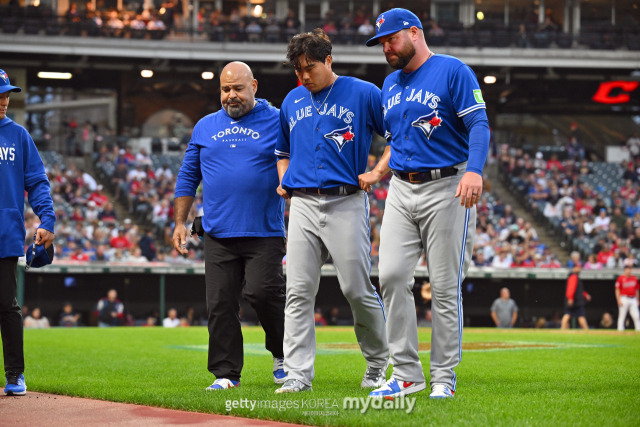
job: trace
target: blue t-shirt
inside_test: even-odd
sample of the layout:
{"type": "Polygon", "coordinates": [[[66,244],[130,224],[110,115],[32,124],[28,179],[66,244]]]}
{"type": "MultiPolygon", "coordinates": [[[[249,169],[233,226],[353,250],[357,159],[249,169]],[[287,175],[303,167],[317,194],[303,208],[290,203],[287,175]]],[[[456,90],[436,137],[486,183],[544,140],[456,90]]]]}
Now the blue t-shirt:
{"type": "Polygon", "coordinates": [[[380,90],[373,84],[349,76],[339,76],[335,82],[333,88],[329,87],[313,94],[313,102],[310,92],[302,85],[290,91],[283,102],[280,112],[280,129],[275,153],[281,158],[290,158],[289,166],[282,180],[282,187],[287,191],[298,188],[329,188],[347,184],[358,185],[358,175],[365,171],[372,138],[372,131],[382,135],[382,116],[380,90]]]}
{"type": "Polygon", "coordinates": [[[258,97],[256,106],[247,114],[237,119],[232,118],[222,109],[201,119],[194,128],[176,183],[175,197],[194,196],[201,180],[203,184],[203,229],[211,236],[218,238],[243,237],[284,237],[284,200],[276,192],[279,182],[277,171],[277,158],[274,153],[278,128],[279,111],[258,97]]]}
{"type": "Polygon", "coordinates": [[[479,110],[486,121],[485,103],[476,76],[470,68],[458,59],[450,56],[436,54],[415,71],[408,73],[399,70],[386,77],[382,90],[382,99],[384,114],[385,137],[391,146],[390,168],[399,171],[412,172],[452,166],[469,160],[467,170],[481,174],[488,150],[488,134],[477,143],[482,144],[480,151],[484,151],[484,158],[474,159],[470,157],[469,132],[464,122],[463,117],[479,110]]]}

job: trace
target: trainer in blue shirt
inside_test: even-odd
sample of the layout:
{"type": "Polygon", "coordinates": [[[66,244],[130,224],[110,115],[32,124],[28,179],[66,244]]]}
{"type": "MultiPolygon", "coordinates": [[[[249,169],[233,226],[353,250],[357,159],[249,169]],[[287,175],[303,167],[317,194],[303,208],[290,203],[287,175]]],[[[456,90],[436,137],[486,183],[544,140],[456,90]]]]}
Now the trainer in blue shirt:
{"type": "Polygon", "coordinates": [[[460,361],[463,319],[461,285],[470,264],[476,218],[475,206],[482,193],[482,172],[488,151],[489,129],[484,100],[475,75],[471,69],[457,58],[432,52],[426,44],[420,20],[407,9],[394,8],[380,14],[376,22],[376,35],[367,42],[368,46],[380,44],[388,64],[396,70],[385,79],[382,90],[385,132],[388,144],[380,161],[370,173],[360,175],[360,186],[367,190],[389,171],[393,171],[381,231],[379,278],[383,300],[388,311],[386,327],[391,355],[394,365],[392,376],[386,385],[372,392],[371,397],[390,398],[403,396],[426,389],[425,377],[420,360],[414,301],[411,293],[414,283],[414,268],[422,252],[426,254],[432,293],[432,317],[430,398],[452,398],[456,388],[456,376],[454,369],[460,361]]]}
{"type": "Polygon", "coordinates": [[[231,62],[224,67],[220,76],[222,110],[204,117],[195,125],[177,180],[175,194],[175,227],[173,237],[174,248],[182,254],[187,254],[186,244],[187,232],[185,225],[198,185],[203,183],[203,197],[202,236],[204,240],[205,274],[209,337],[208,369],[217,379],[207,390],[222,390],[239,386],[243,360],[243,339],[238,313],[239,308],[238,295],[240,291],[256,312],[266,335],[266,348],[273,354],[273,377],[276,384],[284,383],[286,378],[283,368],[283,341],[285,290],[282,262],[285,253],[284,202],[275,191],[279,183],[274,152],[278,129],[279,111],[264,100],[255,98],[257,83],[249,66],[240,62],[231,62]]]}
{"type": "Polygon", "coordinates": [[[330,254],[336,269],[341,289],[350,305],[355,325],[355,333],[368,366],[361,387],[378,387],[386,381],[385,373],[388,360],[388,349],[384,329],[384,314],[379,297],[370,281],[369,272],[371,268],[368,197],[358,186],[358,175],[365,171],[373,132],[382,135],[382,111],[380,107],[380,91],[375,85],[352,77],[336,75],[332,70],[331,43],[324,31],[317,29],[309,33],[298,34],[291,39],[287,49],[288,64],[294,68],[301,85],[290,91],[283,102],[280,114],[280,132],[277,143],[278,170],[281,180],[278,192],[283,198],[291,198],[287,247],[287,298],[285,310],[285,332],[284,343],[285,365],[289,380],[275,393],[299,392],[309,390],[314,376],[315,338],[314,307],[322,266],[330,254]]]}
{"type": "MultiPolygon", "coordinates": [[[[4,391],[6,395],[26,395],[26,388],[24,376],[23,327],[22,311],[17,302],[17,260],[25,254],[24,194],[28,192],[28,201],[41,222],[36,231],[35,245],[50,250],[52,258],[55,218],[49,183],[43,163],[33,140],[25,128],[17,124],[6,116],[11,92],[21,92],[21,88],[11,85],[8,75],[0,69],[0,225],[0,303],[0,328],[2,339],[6,385],[4,391]]],[[[39,262],[34,259],[34,267],[39,262]]]]}

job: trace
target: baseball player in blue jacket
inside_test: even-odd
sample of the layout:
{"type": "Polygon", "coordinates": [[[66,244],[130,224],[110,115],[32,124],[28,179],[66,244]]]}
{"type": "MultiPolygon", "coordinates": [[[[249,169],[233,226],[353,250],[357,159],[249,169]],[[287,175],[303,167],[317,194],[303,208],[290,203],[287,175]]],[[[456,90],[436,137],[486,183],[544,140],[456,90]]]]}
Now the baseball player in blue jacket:
{"type": "Polygon", "coordinates": [[[369,205],[367,195],[358,187],[358,175],[365,171],[373,132],[382,134],[382,116],[380,106],[380,90],[374,85],[352,77],[338,76],[332,71],[331,42],[320,28],[312,32],[294,36],[288,45],[287,58],[302,85],[289,92],[282,104],[280,115],[280,130],[275,151],[279,158],[278,171],[281,181],[277,191],[283,197],[291,200],[287,246],[287,297],[285,309],[285,334],[284,341],[285,369],[289,378],[276,393],[310,391],[314,374],[315,340],[314,306],[323,264],[331,254],[341,288],[353,312],[357,340],[368,364],[361,387],[377,387],[385,383],[388,358],[388,348],[385,336],[384,315],[382,304],[370,281],[369,205]]]}
{"type": "Polygon", "coordinates": [[[392,9],[380,14],[376,22],[376,35],[367,42],[368,47],[380,43],[388,64],[397,70],[386,78],[382,90],[382,100],[387,146],[380,161],[370,173],[360,175],[360,186],[367,191],[389,171],[393,171],[381,231],[379,277],[382,296],[387,310],[387,334],[394,372],[387,384],[371,393],[371,397],[396,397],[418,392],[427,388],[419,357],[415,305],[411,290],[414,284],[413,273],[421,252],[425,251],[432,292],[431,385],[430,398],[452,398],[456,388],[456,376],[454,369],[460,362],[463,321],[461,284],[469,267],[473,245],[476,216],[475,205],[482,194],[482,173],[488,152],[489,130],[484,101],[475,75],[471,69],[456,58],[432,53],[426,44],[420,21],[412,12],[404,9],[392,9]]]}
{"type": "Polygon", "coordinates": [[[0,311],[0,328],[2,339],[6,385],[4,391],[6,395],[25,395],[27,389],[24,376],[23,327],[22,311],[17,302],[17,259],[25,254],[24,193],[28,192],[28,201],[41,222],[36,232],[35,245],[49,248],[54,240],[55,217],[49,183],[44,166],[34,142],[26,129],[6,117],[11,92],[20,92],[21,88],[11,85],[7,73],[0,69],[0,225],[0,311]]]}
{"type": "Polygon", "coordinates": [[[174,246],[181,254],[187,254],[185,223],[197,189],[201,181],[203,185],[203,211],[202,224],[204,241],[205,273],[209,336],[208,370],[217,378],[207,390],[223,390],[239,386],[243,360],[243,341],[240,321],[238,296],[240,292],[255,310],[266,335],[266,347],[273,355],[273,378],[275,383],[282,384],[286,378],[283,368],[283,339],[285,294],[282,262],[285,252],[284,201],[274,192],[279,183],[274,152],[278,130],[279,112],[263,99],[255,98],[257,83],[250,68],[242,62],[231,62],[225,66],[220,75],[222,109],[201,119],[195,126],[176,183],[174,211],[175,215],[174,246]]]}

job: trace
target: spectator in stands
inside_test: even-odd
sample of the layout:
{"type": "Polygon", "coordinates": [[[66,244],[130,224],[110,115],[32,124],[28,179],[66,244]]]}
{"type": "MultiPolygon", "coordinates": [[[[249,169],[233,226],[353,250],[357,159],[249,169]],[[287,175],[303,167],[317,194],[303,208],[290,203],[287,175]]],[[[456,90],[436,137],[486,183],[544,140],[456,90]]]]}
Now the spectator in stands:
{"type": "Polygon", "coordinates": [[[129,253],[129,255],[125,257],[127,262],[138,263],[143,264],[149,262],[147,258],[146,257],[142,255],[141,249],[137,246],[134,246],[129,253]]]}
{"type": "Polygon", "coordinates": [[[638,132],[634,132],[626,141],[626,145],[633,159],[637,159],[640,155],[640,137],[638,136],[638,132]]]}
{"type": "Polygon", "coordinates": [[[75,312],[71,303],[70,302],[66,302],[63,307],[62,313],[60,315],[58,323],[59,326],[68,327],[77,327],[79,324],[80,314],[75,312]]]}
{"type": "Polygon", "coordinates": [[[508,288],[504,287],[500,290],[500,297],[494,300],[491,307],[491,317],[497,328],[512,328],[516,323],[518,315],[518,307],[514,300],[510,296],[510,292],[508,288]]]}
{"type": "Polygon", "coordinates": [[[125,230],[122,226],[118,230],[118,235],[115,237],[111,238],[110,243],[111,247],[117,249],[129,249],[131,245],[131,244],[125,235],[125,230]]]}
{"type": "Polygon", "coordinates": [[[116,214],[115,209],[112,203],[111,202],[107,202],[102,210],[99,214],[98,217],[101,221],[105,222],[109,222],[112,223],[116,221],[116,214]]]}
{"type": "Polygon", "coordinates": [[[50,326],[49,322],[46,316],[41,316],[40,308],[36,307],[32,310],[30,315],[27,316],[24,320],[24,328],[33,329],[49,328],[50,326]]]}
{"type": "Polygon", "coordinates": [[[582,281],[579,276],[582,269],[580,262],[576,262],[572,268],[572,271],[567,281],[565,296],[565,304],[566,310],[561,323],[561,329],[568,329],[570,326],[569,321],[573,318],[577,318],[579,324],[582,329],[588,329],[588,326],[585,315],[585,306],[587,302],[591,300],[591,296],[585,291],[582,281]]]}
{"type": "Polygon", "coordinates": [[[369,19],[366,19],[365,21],[361,23],[358,27],[357,32],[361,39],[366,39],[373,35],[375,32],[375,30],[369,19]]]}
{"type": "Polygon", "coordinates": [[[245,31],[247,35],[248,41],[255,43],[260,41],[263,30],[259,23],[255,20],[251,20],[249,24],[246,26],[245,31]]]}
{"type": "Polygon", "coordinates": [[[480,250],[476,251],[472,260],[474,266],[477,267],[481,267],[490,266],[491,264],[490,260],[485,259],[484,251],[483,250],[480,250]]]}
{"type": "Polygon", "coordinates": [[[570,257],[567,264],[568,268],[572,268],[576,265],[582,265],[581,260],[581,256],[579,252],[577,251],[572,251],[570,255],[570,257]]]}
{"type": "Polygon", "coordinates": [[[97,305],[98,323],[99,327],[105,327],[118,326],[122,324],[124,317],[124,306],[117,298],[117,291],[114,289],[110,289],[107,294],[107,297],[100,299],[97,305]]]}
{"type": "Polygon", "coordinates": [[[516,42],[516,46],[522,48],[529,48],[531,44],[528,33],[527,32],[526,27],[524,24],[520,24],[516,36],[515,40],[516,42]]]}
{"type": "Polygon", "coordinates": [[[510,268],[513,262],[513,258],[510,252],[508,245],[503,245],[499,250],[496,256],[494,256],[491,265],[492,267],[502,269],[506,269],[510,268]]]}
{"type": "Polygon", "coordinates": [[[577,137],[573,136],[569,138],[568,144],[566,148],[568,157],[573,160],[577,162],[582,161],[585,157],[585,150],[583,145],[579,141],[577,137]]]}
{"type": "Polygon", "coordinates": [[[603,267],[602,263],[598,262],[597,258],[595,254],[590,254],[589,253],[587,262],[584,265],[584,269],[587,270],[599,270],[603,268],[603,267]]]}
{"type": "Polygon", "coordinates": [[[106,250],[105,245],[99,244],[101,245],[98,245],[94,254],[90,257],[90,261],[106,262],[110,260],[110,258],[106,252],[106,250]]]}
{"type": "Polygon", "coordinates": [[[435,45],[442,45],[445,40],[445,33],[443,29],[439,27],[436,21],[432,21],[430,29],[426,30],[427,32],[429,43],[435,45]]]}
{"type": "Polygon", "coordinates": [[[609,229],[609,225],[611,221],[610,217],[607,214],[606,208],[600,208],[598,212],[598,216],[595,217],[594,222],[595,227],[598,233],[605,232],[609,229]]]}
{"type": "Polygon", "coordinates": [[[552,154],[550,159],[547,161],[546,166],[546,170],[548,171],[552,171],[556,170],[562,172],[565,168],[561,161],[558,159],[558,155],[554,153],[555,154],[552,154]]]}
{"type": "Polygon", "coordinates": [[[177,315],[177,310],[174,308],[169,308],[167,317],[163,319],[163,327],[170,328],[174,328],[180,326],[180,320],[177,315]]]}

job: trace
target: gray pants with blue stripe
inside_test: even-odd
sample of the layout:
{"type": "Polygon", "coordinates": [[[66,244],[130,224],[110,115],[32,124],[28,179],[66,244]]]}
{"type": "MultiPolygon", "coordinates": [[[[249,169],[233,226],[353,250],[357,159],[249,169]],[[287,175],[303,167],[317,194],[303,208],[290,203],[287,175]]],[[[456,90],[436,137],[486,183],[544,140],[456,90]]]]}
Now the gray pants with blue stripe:
{"type": "Polygon", "coordinates": [[[424,382],[425,378],[419,356],[416,312],[412,290],[414,283],[414,270],[424,248],[426,255],[428,272],[432,293],[432,326],[430,371],[432,384],[443,383],[455,390],[456,380],[454,369],[460,362],[463,319],[461,285],[470,263],[475,236],[476,208],[466,210],[454,196],[466,164],[462,164],[458,175],[420,184],[414,184],[401,180],[394,176],[391,180],[381,231],[379,275],[381,292],[387,315],[387,335],[393,369],[393,377],[410,382],[424,382]]]}
{"type": "Polygon", "coordinates": [[[314,376],[314,362],[316,350],[314,311],[315,301],[319,286],[322,266],[330,253],[336,270],[341,289],[351,307],[353,315],[357,340],[366,361],[371,367],[381,367],[386,364],[389,354],[385,331],[384,314],[381,301],[370,281],[370,265],[369,208],[367,195],[362,190],[351,195],[339,196],[316,195],[294,191],[291,201],[287,241],[285,326],[284,343],[285,370],[289,379],[296,379],[310,386],[314,376]]]}

